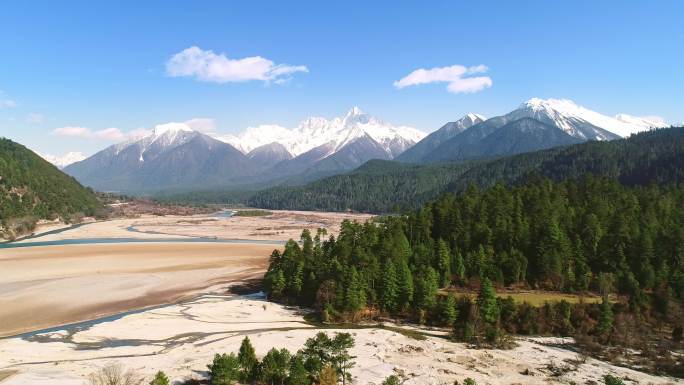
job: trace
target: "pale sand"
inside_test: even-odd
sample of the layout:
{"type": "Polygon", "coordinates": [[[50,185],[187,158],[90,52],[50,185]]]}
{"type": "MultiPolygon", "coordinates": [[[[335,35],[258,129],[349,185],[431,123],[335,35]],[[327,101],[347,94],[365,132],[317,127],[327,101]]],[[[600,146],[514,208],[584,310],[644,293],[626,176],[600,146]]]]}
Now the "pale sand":
{"type": "Polygon", "coordinates": [[[194,243],[137,243],[69,245],[0,249],[0,336],[14,335],[23,332],[90,319],[123,311],[171,302],[219,284],[263,276],[270,254],[277,245],[257,244],[194,243]]]}
{"type": "MultiPolygon", "coordinates": [[[[157,216],[147,215],[137,218],[125,218],[84,224],[79,227],[55,234],[44,235],[37,238],[23,240],[18,242],[54,241],[66,239],[111,238],[166,239],[189,237],[206,237],[222,239],[263,240],[286,241],[291,238],[298,240],[303,229],[308,229],[315,235],[317,228],[324,228],[331,234],[337,234],[341,223],[344,219],[362,222],[372,217],[372,215],[326,212],[282,211],[272,211],[273,215],[257,217],[244,217],[218,218],[213,215],[171,216],[157,216]],[[138,231],[128,231],[131,227],[138,231]]],[[[38,227],[36,235],[55,229],[54,224],[49,227],[38,227]]]]}
{"type": "MultiPolygon", "coordinates": [[[[80,330],[58,331],[27,339],[15,338],[0,340],[0,371],[18,371],[13,377],[5,380],[4,385],[84,385],[88,374],[109,363],[119,363],[140,373],[148,382],[157,370],[163,370],[175,381],[203,374],[215,353],[236,352],[244,336],[249,336],[260,359],[272,348],[286,348],[295,353],[317,330],[304,323],[301,315],[294,310],[253,297],[236,297],[205,295],[191,301],[126,316],[114,321],[102,323],[80,330]]],[[[571,366],[570,361],[577,359],[577,354],[566,349],[545,345],[550,339],[540,338],[518,339],[519,346],[511,350],[476,350],[435,336],[419,341],[395,332],[376,328],[344,330],[354,335],[356,344],[351,353],[356,357],[356,366],[350,371],[354,377],[353,384],[380,384],[389,374],[400,374],[407,384],[452,384],[470,376],[480,384],[568,384],[571,380],[582,385],[592,380],[602,384],[602,375],[610,374],[644,384],[683,383],[677,379],[655,376],[589,359],[557,378],[546,368],[549,363],[559,366],[571,366]],[[529,375],[521,374],[529,369],[529,375]]],[[[324,330],[331,335],[337,330],[324,330]]]]}

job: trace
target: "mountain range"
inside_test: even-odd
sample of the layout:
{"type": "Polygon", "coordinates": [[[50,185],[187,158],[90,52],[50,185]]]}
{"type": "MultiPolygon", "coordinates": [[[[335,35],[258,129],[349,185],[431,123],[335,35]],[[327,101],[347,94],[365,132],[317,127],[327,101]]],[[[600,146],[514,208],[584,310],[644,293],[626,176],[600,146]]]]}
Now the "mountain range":
{"type": "MultiPolygon", "coordinates": [[[[624,139],[609,141],[590,141],[572,145],[508,156],[496,159],[429,164],[418,164],[378,160],[370,161],[351,172],[329,177],[300,186],[278,186],[256,192],[243,201],[249,206],[271,209],[313,210],[336,211],[351,210],[364,212],[383,213],[416,208],[428,201],[436,199],[445,192],[460,192],[472,186],[484,189],[497,185],[519,185],[533,179],[542,178],[558,181],[577,179],[589,175],[616,180],[624,185],[659,186],[684,182],[684,127],[670,127],[639,133],[624,139]]],[[[213,196],[215,201],[231,197],[213,196]]],[[[569,190],[568,195],[577,193],[569,190]]]]}
{"type": "Polygon", "coordinates": [[[392,159],[426,136],[421,131],[405,126],[396,127],[373,117],[354,107],[343,117],[330,120],[318,117],[306,119],[295,130],[276,126],[262,126],[249,129],[239,136],[213,137],[192,129],[183,124],[173,123],[158,126],[147,136],[111,146],[82,161],[67,166],[64,171],[97,190],[133,193],[148,193],[171,189],[200,189],[281,183],[291,178],[306,181],[351,170],[371,159],[392,159]]]}
{"type": "Polygon", "coordinates": [[[239,135],[210,136],[179,123],[158,125],[150,135],[109,147],[82,161],[66,166],[65,171],[87,185],[99,190],[132,193],[152,193],[167,190],[205,190],[223,188],[262,188],[275,185],[296,185],[352,170],[372,159],[393,160],[418,164],[486,159],[590,141],[611,141],[637,132],[666,125],[661,119],[636,117],[625,114],[610,117],[580,106],[569,100],[532,98],[507,114],[488,119],[473,112],[445,125],[428,135],[414,128],[393,125],[366,114],[357,107],[350,109],[344,116],[331,119],[313,117],[303,120],[297,127],[290,129],[277,125],[265,125],[249,128],[239,135]]]}
{"type": "Polygon", "coordinates": [[[612,118],[580,106],[569,100],[533,98],[523,103],[516,109],[504,115],[485,120],[480,116],[469,114],[460,121],[449,123],[431,134],[411,149],[399,156],[398,160],[417,163],[426,163],[480,159],[509,155],[590,141],[602,141],[613,140],[646,130],[666,126],[665,122],[656,118],[637,118],[623,113],[612,118]]]}

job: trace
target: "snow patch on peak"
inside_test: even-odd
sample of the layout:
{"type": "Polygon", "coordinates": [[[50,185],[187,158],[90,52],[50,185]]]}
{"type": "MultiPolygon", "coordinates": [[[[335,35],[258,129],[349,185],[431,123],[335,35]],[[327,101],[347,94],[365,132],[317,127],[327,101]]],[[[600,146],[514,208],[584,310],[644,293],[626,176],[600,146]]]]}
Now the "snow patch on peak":
{"type": "Polygon", "coordinates": [[[354,106],[347,112],[346,117],[347,117],[359,115],[363,115],[365,114],[358,106],[354,106]]]}
{"type": "Polygon", "coordinates": [[[472,121],[476,121],[479,120],[483,121],[487,118],[483,115],[475,113],[469,112],[463,117],[472,121]]]}
{"type": "Polygon", "coordinates": [[[646,130],[654,128],[659,128],[668,127],[669,125],[666,120],[661,117],[657,116],[645,116],[641,117],[629,115],[630,114],[620,113],[615,116],[615,119],[624,123],[630,124],[642,127],[646,130]]]}
{"type": "Polygon", "coordinates": [[[171,122],[169,123],[161,124],[154,127],[153,133],[154,137],[158,137],[168,133],[175,135],[181,132],[193,132],[193,129],[188,126],[188,125],[184,123],[171,122]]]}
{"type": "Polygon", "coordinates": [[[579,138],[587,140],[609,140],[614,138],[611,134],[623,137],[648,129],[648,123],[641,121],[629,120],[624,113],[622,119],[607,116],[581,106],[568,99],[550,99],[532,98],[523,103],[520,108],[507,115],[513,117],[530,117],[560,128],[570,135],[579,138]]]}
{"type": "Polygon", "coordinates": [[[219,138],[246,153],[260,146],[274,142],[280,143],[292,154],[296,156],[323,145],[328,145],[335,151],[359,138],[367,135],[380,144],[392,154],[397,153],[422,139],[426,134],[414,128],[405,126],[394,126],[373,117],[365,113],[358,107],[352,107],[344,116],[331,119],[320,117],[310,117],[300,122],[297,127],[290,129],[273,124],[250,127],[237,136],[224,136],[219,138]]]}
{"type": "Polygon", "coordinates": [[[60,169],[62,169],[69,165],[86,159],[82,152],[69,152],[65,154],[60,156],[54,156],[56,155],[38,153],[40,156],[60,169]]]}

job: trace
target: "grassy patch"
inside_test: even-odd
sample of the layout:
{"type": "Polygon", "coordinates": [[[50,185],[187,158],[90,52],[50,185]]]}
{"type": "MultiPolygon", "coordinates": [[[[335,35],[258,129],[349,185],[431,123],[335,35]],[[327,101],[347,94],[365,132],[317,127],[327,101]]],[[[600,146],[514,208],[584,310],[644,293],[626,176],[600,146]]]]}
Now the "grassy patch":
{"type": "MultiPolygon", "coordinates": [[[[563,300],[573,304],[578,303],[582,301],[586,303],[597,303],[601,302],[601,297],[593,294],[583,295],[556,292],[536,291],[516,291],[514,292],[502,291],[497,293],[497,297],[501,298],[512,297],[516,303],[522,303],[526,302],[533,306],[542,306],[546,303],[554,303],[563,300]]],[[[442,295],[446,295],[450,292],[457,296],[462,295],[468,295],[472,297],[476,297],[478,293],[458,290],[444,290],[439,293],[442,295]]]]}
{"type": "Polygon", "coordinates": [[[272,215],[272,211],[262,210],[239,210],[233,215],[235,216],[252,217],[267,216],[272,215]]]}

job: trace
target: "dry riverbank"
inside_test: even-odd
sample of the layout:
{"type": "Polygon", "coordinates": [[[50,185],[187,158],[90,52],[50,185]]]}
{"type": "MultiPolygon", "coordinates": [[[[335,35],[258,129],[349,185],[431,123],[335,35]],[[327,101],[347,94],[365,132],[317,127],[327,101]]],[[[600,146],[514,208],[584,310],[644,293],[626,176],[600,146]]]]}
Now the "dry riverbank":
{"type": "Polygon", "coordinates": [[[125,243],[66,245],[0,249],[0,307],[1,311],[0,336],[4,336],[84,320],[128,310],[175,301],[216,285],[262,276],[268,262],[268,257],[276,245],[257,244],[201,243],[125,243]]]}

